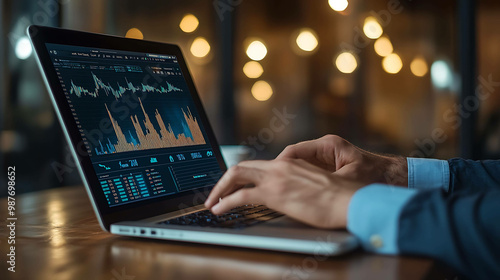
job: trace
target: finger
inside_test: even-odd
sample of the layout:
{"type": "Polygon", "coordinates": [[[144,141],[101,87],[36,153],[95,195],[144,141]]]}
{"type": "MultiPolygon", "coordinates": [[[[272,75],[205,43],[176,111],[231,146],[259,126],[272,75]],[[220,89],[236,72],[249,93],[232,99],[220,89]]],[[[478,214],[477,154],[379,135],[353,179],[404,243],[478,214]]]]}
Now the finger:
{"type": "Polygon", "coordinates": [[[308,141],[300,142],[296,144],[287,146],[276,158],[277,159],[292,158],[311,158],[315,157],[317,148],[318,148],[318,145],[315,140],[310,140],[312,141],[308,141]]]}
{"type": "MultiPolygon", "coordinates": [[[[361,167],[355,164],[352,164],[344,166],[343,167],[333,173],[335,176],[339,176],[339,177],[353,180],[361,182],[365,181],[369,183],[373,182],[374,178],[371,177],[373,176],[363,176],[363,173],[360,174],[361,167]]],[[[370,173],[366,172],[364,173],[368,174],[370,173]]]]}
{"type": "Polygon", "coordinates": [[[259,198],[259,193],[254,189],[243,188],[237,191],[221,200],[210,209],[212,213],[217,215],[222,214],[236,207],[246,204],[261,204],[262,199],[259,198]]]}
{"type": "MultiPolygon", "coordinates": [[[[222,190],[217,192],[218,197],[214,196],[215,197],[209,197],[205,203],[206,207],[212,206],[213,204],[217,203],[219,198],[224,197],[234,192],[243,187],[247,184],[252,183],[257,183],[255,182],[241,181],[239,185],[230,186],[222,190]]],[[[254,160],[252,161],[245,161],[238,163],[237,167],[253,168],[259,170],[264,170],[270,167],[271,163],[270,161],[258,160],[254,160]]],[[[235,168],[228,170],[228,173],[233,173],[235,168]]],[[[227,179],[224,176],[221,180],[222,181],[227,179]]]]}
{"type": "Polygon", "coordinates": [[[238,162],[238,166],[253,168],[261,170],[268,170],[274,163],[274,161],[270,160],[250,160],[248,161],[243,161],[239,163],[238,162]]]}
{"type": "Polygon", "coordinates": [[[324,144],[320,143],[319,139],[317,140],[307,141],[298,143],[294,145],[288,146],[278,155],[276,159],[302,159],[314,165],[326,170],[333,171],[335,170],[335,160],[331,160],[329,155],[326,155],[325,152],[324,144]]]}
{"type": "Polygon", "coordinates": [[[285,168],[287,165],[291,168],[291,172],[298,174],[303,174],[311,171],[314,172],[324,172],[326,170],[305,160],[301,159],[289,159],[285,161],[280,160],[276,159],[276,160],[265,161],[261,160],[256,160],[240,162],[238,165],[240,166],[258,169],[264,172],[274,170],[277,168],[285,168]]]}
{"type": "Polygon", "coordinates": [[[222,177],[212,190],[210,194],[205,203],[205,207],[209,208],[216,204],[220,198],[224,196],[224,194],[232,193],[236,188],[241,188],[241,185],[252,184],[256,184],[260,182],[262,175],[262,171],[255,168],[246,167],[239,165],[237,165],[230,168],[222,177]]]}
{"type": "Polygon", "coordinates": [[[306,160],[302,159],[293,159],[295,160],[291,160],[291,162],[297,165],[303,169],[307,171],[320,172],[325,172],[325,169],[322,168],[306,160]]]}
{"type": "Polygon", "coordinates": [[[238,190],[246,186],[247,185],[240,184],[238,185],[234,185],[233,187],[229,188],[228,188],[222,193],[221,194],[219,197],[220,198],[225,197],[238,190]]]}
{"type": "Polygon", "coordinates": [[[352,176],[349,175],[355,174],[356,168],[356,166],[352,165],[347,165],[343,167],[334,172],[335,175],[337,175],[348,178],[352,176]]]}

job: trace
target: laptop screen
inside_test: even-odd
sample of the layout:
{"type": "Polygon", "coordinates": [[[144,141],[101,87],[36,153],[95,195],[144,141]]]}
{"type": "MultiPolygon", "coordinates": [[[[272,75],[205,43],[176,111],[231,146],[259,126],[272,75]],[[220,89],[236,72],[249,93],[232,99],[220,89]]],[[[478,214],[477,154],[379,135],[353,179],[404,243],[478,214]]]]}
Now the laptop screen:
{"type": "Polygon", "coordinates": [[[107,202],[110,207],[215,185],[222,174],[218,161],[215,157],[184,77],[176,57],[171,55],[131,52],[46,43],[46,46],[83,141],[77,149],[84,149],[89,156],[107,202]]]}

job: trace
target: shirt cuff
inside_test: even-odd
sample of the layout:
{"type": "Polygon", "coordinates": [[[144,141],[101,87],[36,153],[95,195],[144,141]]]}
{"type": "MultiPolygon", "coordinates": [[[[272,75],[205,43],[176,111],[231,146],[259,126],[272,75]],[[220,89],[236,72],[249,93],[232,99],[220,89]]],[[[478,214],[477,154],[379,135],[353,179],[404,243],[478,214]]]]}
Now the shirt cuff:
{"type": "Polygon", "coordinates": [[[417,192],[417,190],[403,188],[380,184],[373,184],[366,187],[359,189],[352,197],[348,207],[347,228],[352,234],[356,236],[365,250],[385,254],[397,254],[399,250],[397,245],[399,220],[400,215],[405,205],[417,192]]]}
{"type": "Polygon", "coordinates": [[[449,188],[450,176],[449,165],[447,161],[443,160],[432,159],[412,158],[407,158],[408,170],[408,188],[413,189],[436,189],[440,188],[448,192],[449,188]]]}

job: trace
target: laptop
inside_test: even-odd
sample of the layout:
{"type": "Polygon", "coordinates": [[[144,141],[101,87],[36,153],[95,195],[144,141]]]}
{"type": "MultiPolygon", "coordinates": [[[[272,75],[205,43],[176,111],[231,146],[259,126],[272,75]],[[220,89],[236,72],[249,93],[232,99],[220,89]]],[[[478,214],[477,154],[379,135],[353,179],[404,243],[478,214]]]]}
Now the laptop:
{"type": "Polygon", "coordinates": [[[223,215],[214,215],[202,205],[210,191],[226,170],[223,158],[180,48],[176,45],[32,25],[27,29],[54,107],[96,215],[102,229],[116,235],[263,249],[299,253],[326,255],[337,255],[353,249],[358,245],[355,237],[344,231],[338,231],[317,229],[298,222],[262,205],[242,205],[223,215]]]}

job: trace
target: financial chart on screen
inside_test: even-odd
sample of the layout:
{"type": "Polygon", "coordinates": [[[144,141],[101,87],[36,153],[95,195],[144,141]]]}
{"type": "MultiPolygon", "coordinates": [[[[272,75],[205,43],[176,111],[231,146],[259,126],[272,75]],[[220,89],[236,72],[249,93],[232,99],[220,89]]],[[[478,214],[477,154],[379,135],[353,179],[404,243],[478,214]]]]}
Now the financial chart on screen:
{"type": "Polygon", "coordinates": [[[54,44],[46,44],[47,48],[83,142],[78,148],[85,149],[89,155],[109,206],[114,206],[214,185],[222,173],[212,150],[176,56],[172,55],[143,53],[54,44]]]}

